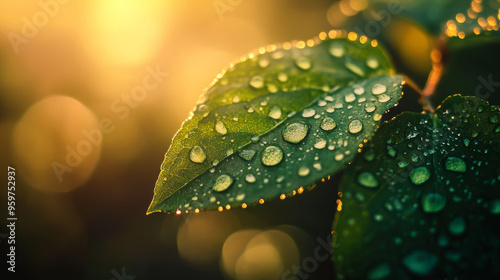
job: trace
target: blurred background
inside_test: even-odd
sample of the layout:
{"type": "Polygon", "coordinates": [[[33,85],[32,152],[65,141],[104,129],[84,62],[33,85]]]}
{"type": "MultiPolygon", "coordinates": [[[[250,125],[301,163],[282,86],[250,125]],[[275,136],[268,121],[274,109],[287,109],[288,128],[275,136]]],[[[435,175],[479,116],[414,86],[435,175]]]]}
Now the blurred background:
{"type": "MultiPolygon", "coordinates": [[[[315,1],[285,0],[187,0],[183,1],[155,0],[39,0],[0,1],[0,161],[6,178],[8,165],[16,168],[16,206],[17,225],[16,276],[20,279],[190,279],[283,279],[335,279],[331,261],[315,258],[315,252],[326,253],[319,240],[327,242],[337,205],[337,177],[318,185],[315,189],[284,201],[278,200],[259,206],[216,213],[211,212],[189,215],[144,214],[151,200],[160,165],[174,134],[193,107],[198,97],[221,70],[234,60],[259,47],[278,42],[313,38],[323,31],[345,27],[349,16],[354,16],[367,7],[367,0],[315,1]],[[96,133],[100,127],[105,133],[96,133]]],[[[384,39],[393,55],[397,66],[412,75],[417,82],[423,83],[430,68],[429,50],[433,47],[430,37],[410,23],[394,19],[389,27],[392,34],[384,39]]],[[[1,190],[1,218],[5,222],[7,194],[1,190]]],[[[3,259],[7,250],[7,241],[2,237],[0,245],[3,259]]],[[[2,261],[1,279],[6,279],[6,262],[2,261]]],[[[0,226],[0,233],[7,233],[6,224],[0,226]]]]}

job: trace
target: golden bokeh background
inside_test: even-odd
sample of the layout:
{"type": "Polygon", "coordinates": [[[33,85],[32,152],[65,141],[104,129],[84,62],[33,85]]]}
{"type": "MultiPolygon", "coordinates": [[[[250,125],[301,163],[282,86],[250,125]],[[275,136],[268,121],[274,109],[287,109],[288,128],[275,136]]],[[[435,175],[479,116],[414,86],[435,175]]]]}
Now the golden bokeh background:
{"type": "MultiPolygon", "coordinates": [[[[173,136],[202,92],[222,69],[237,58],[261,46],[286,41],[311,38],[323,31],[344,26],[348,17],[359,14],[367,5],[367,0],[317,1],[281,0],[187,0],[183,1],[161,0],[37,0],[0,1],[0,147],[2,168],[16,167],[17,254],[19,274],[29,278],[46,279],[111,279],[125,267],[127,274],[143,279],[281,279],[281,275],[311,256],[318,245],[317,238],[327,238],[336,207],[336,180],[332,181],[298,197],[243,210],[239,209],[217,213],[208,212],[195,215],[145,215],[164,154],[173,136]]],[[[432,48],[428,36],[416,27],[402,27],[403,21],[390,27],[392,35],[386,39],[404,50],[397,55],[399,65],[417,63],[416,73],[424,76],[429,67],[427,49],[432,48]],[[414,34],[419,40],[411,42],[414,34]]],[[[308,279],[324,279],[333,275],[331,262],[323,260],[308,279]]],[[[6,193],[2,191],[2,201],[6,202],[6,193]]]]}

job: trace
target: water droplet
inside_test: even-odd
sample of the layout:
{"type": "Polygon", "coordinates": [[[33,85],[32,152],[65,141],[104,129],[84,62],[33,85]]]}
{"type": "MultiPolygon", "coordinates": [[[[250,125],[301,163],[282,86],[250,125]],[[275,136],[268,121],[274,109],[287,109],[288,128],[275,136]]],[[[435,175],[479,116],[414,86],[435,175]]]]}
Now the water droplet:
{"type": "Polygon", "coordinates": [[[287,74],[285,73],[279,73],[278,76],[278,80],[282,82],[286,82],[288,78],[287,74]]]}
{"type": "Polygon", "coordinates": [[[204,117],[206,117],[210,112],[209,108],[208,106],[204,104],[201,104],[197,107],[196,112],[197,113],[198,113],[202,115],[204,117]]]}
{"type": "Polygon", "coordinates": [[[280,107],[276,106],[274,106],[270,109],[269,114],[269,116],[274,119],[280,119],[282,113],[280,107]]]}
{"type": "Polygon", "coordinates": [[[316,112],[315,111],[315,110],[311,108],[307,108],[306,110],[305,108],[302,114],[302,117],[307,118],[314,116],[316,112]]]}
{"type": "Polygon", "coordinates": [[[432,272],[438,262],[438,258],[434,255],[422,250],[416,250],[404,257],[402,261],[406,268],[410,270],[413,273],[417,275],[423,276],[427,275],[432,272]]]}
{"type": "Polygon", "coordinates": [[[430,177],[430,171],[425,167],[417,167],[410,172],[410,179],[412,183],[416,185],[420,185],[426,182],[430,177]]]}
{"type": "Polygon", "coordinates": [[[318,139],[317,140],[317,141],[314,146],[317,149],[321,149],[325,148],[325,147],[327,143],[324,139],[320,138],[318,139]]]}
{"type": "Polygon", "coordinates": [[[358,183],[365,187],[370,188],[375,188],[378,186],[378,182],[374,175],[372,173],[368,172],[363,172],[357,177],[358,183]]]}
{"type": "Polygon", "coordinates": [[[298,171],[298,175],[303,177],[306,176],[310,174],[310,169],[308,167],[304,166],[300,167],[298,171]]]}
{"type": "Polygon", "coordinates": [[[381,120],[382,116],[381,114],[375,113],[373,116],[373,120],[376,121],[377,121],[381,120]]]}
{"type": "Polygon", "coordinates": [[[375,84],[374,86],[373,84],[372,90],[372,94],[374,95],[378,95],[386,92],[387,88],[385,85],[381,84],[375,84]]]}
{"type": "Polygon", "coordinates": [[[320,126],[324,131],[330,131],[334,129],[337,126],[335,122],[332,118],[328,117],[327,117],[323,119],[320,126]]]}
{"type": "Polygon", "coordinates": [[[311,61],[306,57],[300,57],[296,59],[295,62],[298,67],[303,70],[307,70],[311,68],[311,61]]]}
{"type": "Polygon", "coordinates": [[[378,59],[377,58],[372,56],[373,57],[369,57],[366,62],[369,67],[373,69],[377,68],[379,65],[378,59]]]}
{"type": "Polygon", "coordinates": [[[453,219],[448,226],[448,228],[451,234],[458,235],[462,234],[465,231],[466,225],[464,218],[460,217],[456,217],[458,218],[453,219]]]}
{"type": "Polygon", "coordinates": [[[335,155],[335,160],[340,161],[344,158],[344,154],[339,154],[341,153],[335,155]]]}
{"type": "Polygon", "coordinates": [[[246,181],[249,183],[254,183],[256,181],[256,177],[252,174],[247,174],[245,178],[245,182],[246,181]]]}
{"type": "Polygon", "coordinates": [[[445,207],[446,203],[446,197],[438,193],[430,193],[422,196],[422,208],[424,212],[429,213],[436,213],[440,211],[445,207]]]}
{"type": "Polygon", "coordinates": [[[372,103],[366,103],[365,106],[365,110],[368,114],[369,113],[373,112],[376,108],[376,106],[372,103]]]}
{"type": "Polygon", "coordinates": [[[215,125],[215,130],[219,133],[223,135],[227,134],[227,129],[223,122],[219,121],[217,121],[215,125]]]}
{"type": "Polygon", "coordinates": [[[490,117],[490,122],[495,124],[499,122],[499,118],[498,115],[494,115],[490,117]]]}
{"type": "Polygon", "coordinates": [[[319,99],[318,104],[319,107],[323,107],[327,105],[327,102],[324,100],[320,100],[319,99]]]}
{"type": "Polygon", "coordinates": [[[360,95],[364,93],[365,91],[363,87],[359,86],[355,86],[354,91],[354,92],[356,95],[360,95]]]}
{"type": "Polygon", "coordinates": [[[466,163],[461,158],[453,157],[449,157],[445,162],[445,167],[447,170],[459,173],[465,173],[467,168],[466,167],[466,163]]]}
{"type": "Polygon", "coordinates": [[[378,96],[378,102],[383,103],[384,103],[390,100],[391,98],[391,97],[385,94],[382,94],[378,96]]]}
{"type": "Polygon", "coordinates": [[[261,58],[263,59],[260,59],[258,63],[260,67],[264,68],[268,66],[269,64],[269,60],[265,58],[261,58]]]}
{"type": "Polygon", "coordinates": [[[274,166],[278,164],[282,161],[283,157],[283,153],[282,149],[276,146],[268,146],[262,153],[261,160],[262,164],[266,165],[267,166],[274,166]]]}
{"type": "Polygon", "coordinates": [[[193,146],[190,152],[189,156],[191,161],[195,163],[203,163],[206,159],[206,155],[202,147],[198,146],[193,146]]]}
{"type": "Polygon", "coordinates": [[[410,158],[412,162],[418,162],[420,159],[418,155],[416,154],[412,154],[410,158]]]}
{"type": "Polygon", "coordinates": [[[222,174],[224,175],[221,175],[217,178],[213,188],[214,191],[221,192],[227,189],[231,186],[233,182],[233,178],[230,176],[226,174],[222,174]]]}
{"type": "Polygon", "coordinates": [[[390,157],[395,158],[396,154],[397,154],[397,150],[393,147],[389,145],[387,147],[387,152],[390,157]]]}
{"type": "Polygon", "coordinates": [[[251,138],[251,142],[254,143],[258,143],[260,139],[260,136],[256,135],[257,136],[254,136],[251,138]]]}
{"type": "Polygon", "coordinates": [[[285,128],[283,132],[283,138],[288,142],[296,144],[303,140],[307,135],[309,129],[307,125],[303,123],[292,123],[285,128]]]}
{"type": "Polygon", "coordinates": [[[256,75],[258,76],[253,76],[250,80],[250,85],[255,88],[258,89],[263,88],[264,86],[264,78],[261,76],[256,75]]]}
{"type": "Polygon", "coordinates": [[[236,200],[239,201],[245,200],[244,199],[246,196],[244,193],[243,194],[239,194],[236,196],[236,200]]]}
{"type": "Polygon", "coordinates": [[[239,152],[239,156],[243,159],[248,161],[252,160],[256,153],[256,151],[252,150],[242,150],[239,152]]]}
{"type": "Polygon", "coordinates": [[[345,101],[349,103],[354,101],[356,100],[356,96],[352,93],[350,93],[345,96],[345,101]]]}
{"type": "Polygon", "coordinates": [[[409,163],[405,161],[400,161],[397,163],[400,168],[404,168],[404,167],[408,166],[409,163]]]}
{"type": "Polygon", "coordinates": [[[329,48],[329,52],[332,56],[336,57],[340,57],[344,55],[344,49],[342,45],[338,43],[332,43],[329,48]]]}
{"type": "Polygon", "coordinates": [[[349,132],[353,134],[357,133],[361,131],[363,126],[361,122],[362,121],[357,120],[353,120],[349,125],[349,132]]]}

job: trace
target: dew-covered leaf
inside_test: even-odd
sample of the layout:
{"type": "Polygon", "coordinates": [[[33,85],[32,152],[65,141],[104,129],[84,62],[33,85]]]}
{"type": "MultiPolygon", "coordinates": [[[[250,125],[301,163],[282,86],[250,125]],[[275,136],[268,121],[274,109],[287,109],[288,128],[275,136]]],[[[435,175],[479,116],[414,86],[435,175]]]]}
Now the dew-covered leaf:
{"type": "MultiPolygon", "coordinates": [[[[213,85],[200,99],[194,111],[175,136],[171,146],[166,154],[156,186],[153,201],[148,212],[205,209],[213,209],[221,205],[239,205],[273,197],[289,192],[303,185],[307,186],[337,169],[333,166],[313,167],[313,160],[305,157],[314,153],[305,151],[321,144],[313,143],[321,135],[325,141],[324,151],[330,145],[346,141],[346,146],[330,153],[334,155],[349,151],[353,155],[359,146],[375,129],[378,122],[372,119],[396,104],[401,95],[399,76],[387,76],[392,72],[390,63],[380,48],[366,40],[362,42],[345,38],[344,32],[329,32],[330,39],[323,32],[318,39],[261,48],[256,54],[251,54],[219,75],[213,85]],[[307,128],[307,137],[302,141],[284,141],[282,133],[291,122],[298,122],[307,128]],[[327,132],[317,132],[320,122],[330,114],[337,128],[327,132]],[[350,121],[364,121],[362,131],[351,137],[345,137],[350,121]],[[306,179],[299,180],[287,174],[292,171],[296,174],[301,163],[309,163],[306,179]],[[386,91],[376,95],[371,94],[371,89],[377,83],[386,91]],[[262,157],[268,157],[271,162],[281,152],[281,162],[275,166],[262,157]],[[265,184],[282,187],[282,190],[265,188],[265,184]],[[279,146],[279,150],[269,148],[271,142],[279,146]],[[367,113],[365,106],[372,106],[374,110],[367,113]]],[[[291,133],[303,133],[305,128],[299,126],[288,128],[291,133]]],[[[337,161],[344,163],[352,156],[344,155],[345,159],[337,161]]],[[[325,126],[331,125],[327,119],[325,126]]]]}
{"type": "Polygon", "coordinates": [[[333,260],[340,279],[498,279],[500,258],[500,188],[500,109],[474,97],[451,96],[432,114],[403,113],[387,123],[382,124],[368,145],[346,170],[341,182],[342,210],[337,213],[334,229],[334,253],[333,260]]]}

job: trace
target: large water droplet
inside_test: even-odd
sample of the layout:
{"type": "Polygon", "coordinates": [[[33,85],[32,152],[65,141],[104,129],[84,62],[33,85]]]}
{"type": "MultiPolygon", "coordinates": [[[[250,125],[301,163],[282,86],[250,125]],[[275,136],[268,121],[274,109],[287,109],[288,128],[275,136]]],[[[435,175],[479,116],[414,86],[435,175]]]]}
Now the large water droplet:
{"type": "Polygon", "coordinates": [[[499,122],[499,118],[498,115],[494,115],[490,117],[490,122],[495,124],[499,122]]]}
{"type": "Polygon", "coordinates": [[[213,188],[214,191],[221,192],[227,189],[231,186],[233,182],[233,178],[230,176],[226,174],[222,174],[224,175],[221,175],[217,178],[213,188]]]}
{"type": "Polygon", "coordinates": [[[376,108],[376,106],[372,103],[366,103],[365,106],[365,110],[368,114],[369,113],[373,112],[376,108]]]}
{"type": "Polygon", "coordinates": [[[245,178],[245,180],[249,183],[254,183],[256,181],[256,177],[252,174],[247,174],[245,178]]]}
{"type": "Polygon", "coordinates": [[[262,164],[266,165],[267,166],[274,166],[278,164],[282,161],[283,157],[283,153],[282,149],[276,146],[268,146],[262,153],[261,160],[262,164]]]}
{"type": "Polygon", "coordinates": [[[243,159],[248,161],[252,160],[256,153],[256,151],[254,150],[242,150],[239,152],[239,156],[243,159]]]}
{"type": "Polygon", "coordinates": [[[269,114],[269,116],[274,119],[280,119],[280,118],[282,114],[280,107],[276,106],[274,106],[270,109],[269,114]]]}
{"type": "Polygon", "coordinates": [[[199,104],[196,110],[196,114],[197,113],[201,114],[204,118],[205,117],[210,113],[209,107],[208,106],[204,104],[200,104],[200,106],[199,104]]]}
{"type": "Polygon", "coordinates": [[[293,123],[289,125],[288,125],[283,132],[283,138],[288,142],[296,144],[303,140],[307,135],[308,131],[308,127],[306,124],[302,123],[293,123]]]}
{"type": "Polygon", "coordinates": [[[329,52],[332,56],[336,57],[340,57],[344,55],[344,49],[342,45],[338,43],[332,43],[329,48],[329,52]]]}
{"type": "Polygon", "coordinates": [[[223,122],[219,121],[217,121],[215,125],[215,130],[219,133],[223,135],[227,134],[227,129],[223,122]]]}
{"type": "Polygon", "coordinates": [[[412,183],[416,185],[420,185],[424,183],[429,179],[431,174],[429,170],[425,167],[417,167],[410,172],[410,179],[412,183]]]}
{"type": "Polygon", "coordinates": [[[466,163],[461,158],[453,157],[449,157],[445,162],[445,167],[447,170],[459,173],[465,173],[467,168],[466,167],[466,163]]]}
{"type": "Polygon", "coordinates": [[[381,84],[375,84],[374,86],[373,84],[372,90],[372,94],[377,95],[381,94],[386,92],[387,88],[385,85],[381,84]]]}
{"type": "Polygon", "coordinates": [[[203,163],[206,159],[206,155],[202,147],[198,146],[193,146],[189,154],[190,160],[195,163],[203,163]]]}
{"type": "Polygon", "coordinates": [[[382,116],[381,114],[375,113],[373,116],[373,120],[376,121],[377,121],[381,120],[382,116]]]}
{"type": "Polygon", "coordinates": [[[446,203],[446,197],[438,193],[430,193],[422,196],[422,200],[421,202],[423,211],[427,213],[436,213],[440,211],[445,207],[446,203]]]}
{"type": "Polygon", "coordinates": [[[410,270],[413,273],[417,275],[423,276],[427,275],[432,272],[438,262],[438,258],[434,255],[422,250],[416,250],[404,257],[402,261],[406,268],[410,270]]]}
{"type": "Polygon", "coordinates": [[[365,187],[370,188],[375,188],[378,186],[378,182],[374,175],[372,173],[368,172],[364,172],[360,174],[359,175],[357,179],[359,184],[360,184],[365,187]]]}
{"type": "Polygon", "coordinates": [[[301,166],[303,167],[300,167],[298,171],[298,175],[303,177],[309,175],[310,171],[311,170],[307,167],[305,166],[301,166]]]}
{"type": "Polygon", "coordinates": [[[263,88],[264,86],[264,78],[261,76],[256,75],[258,76],[253,76],[250,80],[250,85],[255,88],[258,89],[263,88]]]}
{"type": "Polygon", "coordinates": [[[465,231],[466,225],[464,218],[460,217],[456,217],[458,218],[453,219],[448,226],[448,228],[451,234],[455,235],[459,235],[463,233],[465,231]]]}
{"type": "Polygon", "coordinates": [[[357,133],[361,131],[363,126],[361,122],[362,121],[357,120],[353,120],[349,125],[349,132],[353,134],[357,133]]]}
{"type": "Polygon", "coordinates": [[[304,70],[307,70],[311,68],[311,61],[306,57],[298,57],[295,62],[298,67],[304,70]]]}
{"type": "Polygon", "coordinates": [[[302,117],[307,118],[314,116],[316,112],[313,108],[307,108],[306,110],[305,108],[302,114],[302,117]]]}
{"type": "Polygon", "coordinates": [[[384,103],[390,100],[392,98],[386,94],[382,94],[378,96],[378,102],[383,103],[384,103]]]}
{"type": "Polygon", "coordinates": [[[314,146],[317,149],[321,149],[325,148],[326,144],[327,144],[326,140],[325,140],[321,138],[317,139],[317,140],[314,146]]]}
{"type": "Polygon", "coordinates": [[[328,131],[332,130],[337,126],[335,121],[331,118],[329,117],[327,117],[323,119],[320,126],[322,130],[328,131]]]}
{"type": "Polygon", "coordinates": [[[352,93],[348,93],[345,97],[345,101],[348,103],[352,102],[356,100],[356,96],[352,93]]]}

